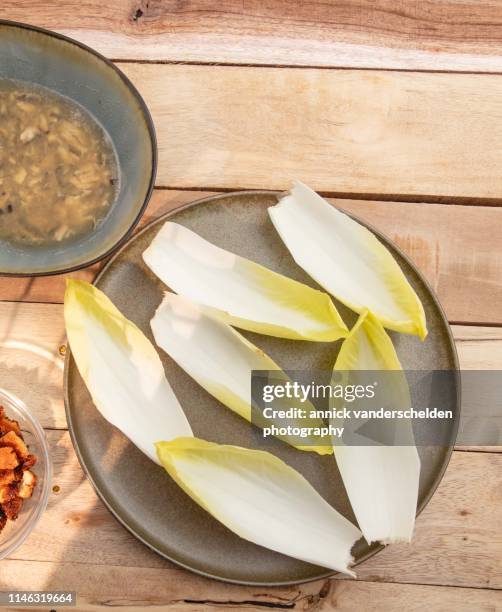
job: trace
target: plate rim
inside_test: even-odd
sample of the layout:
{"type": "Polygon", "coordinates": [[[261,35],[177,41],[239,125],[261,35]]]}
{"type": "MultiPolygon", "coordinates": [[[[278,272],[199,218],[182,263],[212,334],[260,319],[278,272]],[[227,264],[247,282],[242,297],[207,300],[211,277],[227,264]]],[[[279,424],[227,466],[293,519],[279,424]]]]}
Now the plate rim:
{"type": "MultiPolygon", "coordinates": [[[[298,580],[265,582],[261,581],[247,581],[230,578],[196,568],[173,557],[160,550],[152,543],[148,541],[122,518],[96,484],[85,464],[76,439],[70,409],[69,390],[68,383],[71,357],[71,350],[67,341],[63,376],[65,413],[72,444],[79,463],[86,477],[101,501],[117,521],[140,542],[163,558],[182,568],[200,576],[229,584],[257,587],[282,587],[300,585],[329,578],[340,573],[329,569],[313,577],[298,580]]],[[[453,454],[461,411],[461,392],[459,359],[453,334],[445,312],[435,292],[421,271],[411,259],[394,241],[368,223],[339,206],[337,201],[336,207],[371,231],[379,239],[391,244],[393,248],[413,270],[428,291],[438,311],[447,334],[449,348],[453,357],[454,371],[457,375],[456,396],[456,412],[457,416],[454,426],[454,439],[447,449],[443,463],[437,473],[427,494],[417,508],[416,518],[420,515],[432,498],[444,476],[453,454]]],[[[110,257],[92,282],[95,287],[114,262],[129,245],[157,224],[164,222],[177,213],[192,207],[231,197],[246,195],[254,195],[281,196],[285,191],[259,189],[261,190],[241,190],[222,193],[200,198],[180,205],[151,220],[142,228],[127,239],[110,257]]],[[[383,544],[373,544],[372,548],[351,567],[356,567],[385,548],[383,544]]]]}

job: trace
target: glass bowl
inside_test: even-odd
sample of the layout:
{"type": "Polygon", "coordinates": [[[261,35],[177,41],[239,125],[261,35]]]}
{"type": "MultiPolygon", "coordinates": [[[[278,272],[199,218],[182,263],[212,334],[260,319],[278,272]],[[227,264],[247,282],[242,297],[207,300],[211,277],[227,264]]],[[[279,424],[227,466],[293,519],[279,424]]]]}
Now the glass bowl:
{"type": "Polygon", "coordinates": [[[36,455],[38,461],[31,469],[37,478],[37,483],[33,491],[32,497],[24,501],[20,514],[15,521],[8,520],[4,528],[0,533],[0,559],[5,558],[21,545],[33,530],[47,505],[52,475],[52,469],[47,442],[44,431],[39,423],[22,402],[4,390],[0,388],[0,404],[5,410],[6,416],[18,422],[30,453],[36,455]]]}

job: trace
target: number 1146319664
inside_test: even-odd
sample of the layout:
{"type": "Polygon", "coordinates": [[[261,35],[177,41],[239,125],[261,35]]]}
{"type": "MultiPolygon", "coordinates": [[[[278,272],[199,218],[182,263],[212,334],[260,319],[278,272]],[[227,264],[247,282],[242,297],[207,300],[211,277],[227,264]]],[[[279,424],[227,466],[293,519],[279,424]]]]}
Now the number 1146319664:
{"type": "Polygon", "coordinates": [[[55,605],[62,606],[76,606],[76,593],[69,591],[12,591],[10,592],[0,592],[0,605],[8,607],[10,605],[37,606],[55,605]]]}

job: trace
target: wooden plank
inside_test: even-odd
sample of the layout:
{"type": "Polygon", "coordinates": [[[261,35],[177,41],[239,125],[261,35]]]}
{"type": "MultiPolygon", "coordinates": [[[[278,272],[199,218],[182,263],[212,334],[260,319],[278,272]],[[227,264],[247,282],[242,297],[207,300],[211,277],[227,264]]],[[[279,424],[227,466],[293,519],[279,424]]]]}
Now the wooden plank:
{"type": "Polygon", "coordinates": [[[460,362],[462,368],[473,370],[498,370],[502,369],[502,330],[499,328],[481,328],[473,326],[453,326],[452,328],[456,341],[456,345],[460,362]]]}
{"type": "Polygon", "coordinates": [[[377,194],[382,199],[392,199],[393,195],[417,201],[456,197],[499,202],[502,195],[502,152],[499,146],[502,136],[502,75],[437,74],[370,71],[239,67],[121,64],[122,68],[137,86],[150,108],[157,128],[159,147],[158,185],[174,188],[253,188],[284,189],[297,177],[318,190],[334,194],[377,194]]]}
{"type": "MultiPolygon", "coordinates": [[[[494,207],[399,203],[332,199],[333,203],[365,220],[385,234],[407,253],[426,276],[440,299],[450,321],[480,324],[502,324],[502,312],[498,305],[502,302],[502,241],[493,228],[502,225],[502,209],[494,207]]],[[[92,280],[99,267],[95,267],[66,275],[35,278],[18,278],[0,277],[0,299],[14,301],[51,302],[62,302],[66,276],[92,280]]],[[[140,227],[162,214],[183,204],[209,195],[203,192],[156,190],[141,222],[140,227]]]]}
{"type": "MultiPolygon", "coordinates": [[[[29,406],[40,420],[44,427],[57,428],[66,427],[62,394],[64,351],[65,337],[62,306],[58,304],[40,304],[0,302],[0,380],[3,387],[16,395],[29,406]]],[[[498,328],[488,328],[464,326],[453,326],[461,367],[465,369],[502,369],[502,330],[498,328]]]]}
{"type": "Polygon", "coordinates": [[[190,0],[182,3],[112,0],[105,3],[95,0],[62,0],[58,2],[47,0],[3,0],[0,17],[24,21],[59,31],[92,46],[111,58],[195,62],[216,62],[246,64],[266,64],[448,70],[500,71],[502,56],[502,37],[500,31],[502,9],[499,2],[467,0],[411,2],[404,0],[348,0],[344,2],[314,0],[307,3],[295,3],[294,8],[285,0],[240,3],[224,0],[216,4],[208,0],[190,0]]]}
{"type": "MultiPolygon", "coordinates": [[[[501,594],[492,590],[413,585],[402,585],[346,580],[326,580],[298,586],[275,588],[257,588],[223,584],[203,579],[178,570],[107,567],[86,564],[84,572],[81,565],[66,563],[55,566],[43,562],[3,561],[0,582],[1,589],[36,590],[73,590],[77,592],[77,604],[79,612],[96,612],[117,608],[124,612],[150,612],[152,608],[177,612],[218,612],[237,609],[260,611],[265,609],[314,611],[318,610],[346,612],[361,610],[368,612],[403,612],[420,612],[426,609],[448,612],[496,611],[501,609],[501,594]]],[[[18,610],[23,608],[13,607],[8,610],[18,610]]]]}
{"type": "MultiPolygon", "coordinates": [[[[502,589],[502,576],[499,565],[502,554],[502,454],[455,452],[443,481],[429,504],[417,520],[415,536],[412,545],[394,545],[359,566],[357,572],[361,580],[431,584],[441,584],[502,589]]],[[[80,563],[109,566],[128,566],[154,568],[173,568],[173,565],[162,559],[134,539],[112,516],[104,507],[83,475],[72,448],[68,433],[63,431],[49,431],[48,436],[54,464],[54,483],[60,491],[51,493],[48,510],[31,536],[13,555],[15,559],[51,562],[80,563]]]]}

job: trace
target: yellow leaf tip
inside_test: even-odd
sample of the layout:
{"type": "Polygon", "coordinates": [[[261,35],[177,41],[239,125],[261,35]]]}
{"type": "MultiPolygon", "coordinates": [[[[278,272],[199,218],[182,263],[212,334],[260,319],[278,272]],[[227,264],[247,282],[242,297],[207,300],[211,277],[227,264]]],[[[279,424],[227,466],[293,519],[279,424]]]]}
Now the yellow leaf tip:
{"type": "Polygon", "coordinates": [[[418,335],[421,341],[424,341],[426,338],[428,334],[428,331],[426,327],[424,326],[420,326],[418,330],[418,335]]]}

